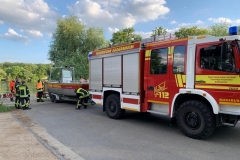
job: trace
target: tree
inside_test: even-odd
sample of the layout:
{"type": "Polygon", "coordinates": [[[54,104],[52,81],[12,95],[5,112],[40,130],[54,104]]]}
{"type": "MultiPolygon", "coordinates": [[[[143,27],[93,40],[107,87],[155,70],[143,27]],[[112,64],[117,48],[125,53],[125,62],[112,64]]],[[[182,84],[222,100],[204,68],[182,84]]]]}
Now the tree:
{"type": "Polygon", "coordinates": [[[134,34],[135,29],[131,27],[132,28],[126,28],[121,30],[114,33],[113,32],[112,39],[109,40],[111,41],[113,45],[120,44],[133,41],[137,41],[142,40],[142,37],[139,35],[138,34],[134,34]]]}
{"type": "Polygon", "coordinates": [[[151,37],[153,37],[163,35],[167,33],[166,29],[162,29],[164,28],[160,26],[161,27],[156,27],[154,31],[153,29],[153,34],[152,32],[151,37]]]}
{"type": "Polygon", "coordinates": [[[6,74],[7,75],[5,71],[4,70],[0,68],[0,81],[2,78],[6,78],[6,74]]]}
{"type": "Polygon", "coordinates": [[[71,66],[75,67],[75,77],[81,77],[88,78],[88,53],[93,50],[100,47],[105,47],[106,41],[105,41],[103,29],[96,27],[86,27],[77,17],[72,15],[72,16],[66,18],[58,19],[57,22],[57,27],[54,32],[52,37],[52,41],[50,45],[49,54],[49,60],[53,61],[55,66],[71,66]]]}
{"type": "Polygon", "coordinates": [[[219,22],[221,23],[216,23],[210,26],[209,29],[209,34],[213,36],[225,36],[229,35],[228,32],[228,31],[230,24],[226,22],[219,22]]]}
{"type": "Polygon", "coordinates": [[[180,28],[179,31],[176,31],[175,34],[177,38],[185,38],[189,36],[193,36],[204,35],[208,34],[208,30],[203,28],[199,28],[196,26],[195,26],[188,28],[186,27],[180,28]]]}

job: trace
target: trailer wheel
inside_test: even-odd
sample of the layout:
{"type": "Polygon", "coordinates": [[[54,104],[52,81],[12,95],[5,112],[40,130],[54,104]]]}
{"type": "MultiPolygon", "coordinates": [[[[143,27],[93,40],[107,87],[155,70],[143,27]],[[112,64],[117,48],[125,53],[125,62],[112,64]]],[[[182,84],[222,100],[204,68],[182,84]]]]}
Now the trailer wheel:
{"type": "Polygon", "coordinates": [[[178,108],[177,112],[177,122],[179,127],[184,134],[189,137],[196,139],[201,139],[205,138],[209,136],[214,132],[215,128],[215,120],[214,115],[212,109],[208,107],[208,106],[201,102],[193,100],[185,102],[178,108]]]}
{"type": "Polygon", "coordinates": [[[55,95],[51,95],[51,102],[58,103],[60,101],[57,100],[55,95]]]}
{"type": "Polygon", "coordinates": [[[51,102],[54,102],[54,97],[50,92],[49,95],[51,102]]]}
{"type": "Polygon", "coordinates": [[[125,110],[121,109],[120,101],[120,97],[116,94],[112,94],[108,96],[105,102],[106,114],[107,114],[109,118],[115,119],[119,119],[122,118],[125,112],[125,110]]]}

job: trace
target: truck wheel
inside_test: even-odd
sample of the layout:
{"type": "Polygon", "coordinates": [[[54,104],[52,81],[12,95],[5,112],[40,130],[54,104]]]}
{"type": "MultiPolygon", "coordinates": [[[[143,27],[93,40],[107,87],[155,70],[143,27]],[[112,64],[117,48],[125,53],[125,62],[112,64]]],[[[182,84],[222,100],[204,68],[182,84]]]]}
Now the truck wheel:
{"type": "Polygon", "coordinates": [[[209,136],[214,132],[215,128],[215,120],[214,115],[212,109],[203,103],[195,100],[191,100],[191,101],[184,102],[179,108],[177,111],[177,122],[179,127],[184,134],[189,137],[196,139],[200,139],[205,138],[209,136]]]}
{"type": "Polygon", "coordinates": [[[122,118],[125,112],[125,110],[121,109],[120,101],[120,97],[116,94],[112,94],[108,96],[105,102],[106,114],[107,112],[108,117],[114,119],[118,119],[122,118]]]}

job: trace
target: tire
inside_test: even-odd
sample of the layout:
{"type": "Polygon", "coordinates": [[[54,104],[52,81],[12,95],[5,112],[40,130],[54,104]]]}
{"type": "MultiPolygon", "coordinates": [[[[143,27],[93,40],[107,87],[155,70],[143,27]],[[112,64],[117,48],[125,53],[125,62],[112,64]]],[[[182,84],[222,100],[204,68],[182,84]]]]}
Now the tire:
{"type": "Polygon", "coordinates": [[[193,100],[185,102],[178,108],[177,112],[177,122],[180,129],[185,135],[191,138],[197,139],[201,139],[206,138],[211,135],[214,131],[216,126],[215,117],[211,108],[199,101],[193,100]]]}
{"type": "Polygon", "coordinates": [[[54,103],[54,96],[50,93],[49,92],[49,97],[52,103],[53,101],[54,103]]]}
{"type": "Polygon", "coordinates": [[[105,102],[105,104],[106,114],[107,114],[109,118],[114,119],[118,119],[122,118],[125,112],[125,110],[121,109],[120,97],[116,94],[112,94],[108,96],[105,102]]]}
{"type": "Polygon", "coordinates": [[[58,103],[60,101],[57,100],[55,95],[51,95],[51,102],[58,103]]]}

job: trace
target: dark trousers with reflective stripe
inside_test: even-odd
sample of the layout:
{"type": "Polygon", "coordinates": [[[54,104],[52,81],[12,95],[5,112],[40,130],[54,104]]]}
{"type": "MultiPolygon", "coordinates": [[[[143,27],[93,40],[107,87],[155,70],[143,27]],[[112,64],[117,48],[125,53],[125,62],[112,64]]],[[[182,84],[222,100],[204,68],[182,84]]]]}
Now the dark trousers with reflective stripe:
{"type": "Polygon", "coordinates": [[[26,98],[20,98],[21,106],[24,107],[29,107],[29,103],[30,101],[29,97],[24,97],[26,98]],[[25,103],[25,101],[26,101],[26,102],[25,103]]]}
{"type": "Polygon", "coordinates": [[[15,102],[15,106],[16,108],[20,106],[20,96],[17,96],[16,94],[15,102]]]}
{"type": "Polygon", "coordinates": [[[84,108],[86,108],[88,104],[88,102],[89,96],[83,98],[79,98],[77,105],[77,108],[81,108],[82,104],[84,105],[84,108]]]}
{"type": "Polygon", "coordinates": [[[43,91],[38,91],[37,94],[38,94],[37,99],[38,101],[43,100],[43,91]]]}

